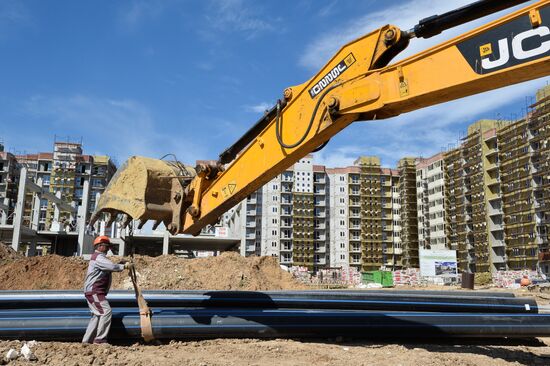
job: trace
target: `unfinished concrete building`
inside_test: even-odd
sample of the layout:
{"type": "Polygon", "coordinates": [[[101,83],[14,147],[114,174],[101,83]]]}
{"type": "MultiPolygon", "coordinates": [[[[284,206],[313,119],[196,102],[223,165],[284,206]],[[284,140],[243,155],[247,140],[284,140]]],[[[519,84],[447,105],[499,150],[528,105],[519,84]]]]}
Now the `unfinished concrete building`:
{"type": "Polygon", "coordinates": [[[446,235],[445,199],[445,178],[443,153],[439,153],[429,158],[417,160],[416,169],[417,199],[418,225],[418,233],[419,247],[425,249],[448,249],[447,234],[446,235]]]}
{"type": "Polygon", "coordinates": [[[418,217],[417,204],[416,181],[416,158],[406,157],[399,160],[398,167],[399,182],[398,187],[401,200],[401,221],[402,233],[401,237],[402,249],[402,265],[406,268],[419,268],[418,235],[418,217]]]}
{"type": "Polygon", "coordinates": [[[533,172],[533,197],[535,228],[534,235],[538,250],[539,267],[546,274],[550,274],[550,86],[538,91],[536,97],[536,103],[530,107],[533,109],[528,121],[530,139],[531,161],[531,165],[533,172]]]}
{"type": "Polygon", "coordinates": [[[13,214],[15,203],[17,196],[17,186],[19,175],[19,168],[15,156],[8,152],[4,151],[4,145],[0,143],[0,225],[4,225],[11,224],[13,220],[13,214]]]}
{"type": "Polygon", "coordinates": [[[401,254],[398,233],[393,233],[396,229],[400,207],[398,209],[399,199],[395,197],[398,176],[395,170],[382,168],[378,157],[360,157],[354,163],[360,170],[349,173],[349,233],[350,266],[355,266],[362,271],[378,270],[383,267],[394,268],[401,268],[401,254]]]}
{"type": "Polygon", "coordinates": [[[498,129],[507,126],[509,121],[481,120],[469,126],[467,135],[463,140],[461,146],[446,153],[444,160],[446,176],[445,188],[447,224],[447,233],[450,243],[449,247],[457,250],[458,267],[463,271],[476,272],[487,272],[505,268],[505,259],[503,255],[503,247],[501,197],[499,185],[498,163],[496,138],[498,129]]]}
{"type": "Polygon", "coordinates": [[[549,152],[550,136],[550,115],[548,105],[550,86],[537,92],[537,101],[531,107],[531,111],[527,117],[510,125],[498,131],[499,156],[500,164],[501,185],[503,196],[504,225],[506,244],[507,263],[509,268],[514,269],[526,268],[535,270],[540,260],[544,272],[548,273],[548,251],[549,245],[548,238],[550,182],[549,152]]]}
{"type": "MultiPolygon", "coordinates": [[[[115,165],[109,157],[103,156],[96,157],[82,154],[82,147],[80,143],[60,142],[55,140],[53,152],[43,152],[32,154],[22,154],[14,156],[14,166],[25,171],[26,188],[21,192],[21,199],[22,215],[18,222],[24,233],[29,234],[21,236],[22,246],[14,242],[11,233],[15,228],[6,228],[3,240],[22,250],[28,250],[29,241],[43,251],[67,255],[71,255],[82,250],[82,243],[77,244],[77,237],[80,242],[82,234],[78,223],[87,222],[94,208],[97,197],[104,189],[116,170],[115,165]]],[[[105,228],[105,222],[100,220],[98,225],[102,225],[99,232],[111,235],[111,228],[105,228]]],[[[16,177],[18,185],[14,188],[15,192],[20,190],[20,177],[16,177]]]]}

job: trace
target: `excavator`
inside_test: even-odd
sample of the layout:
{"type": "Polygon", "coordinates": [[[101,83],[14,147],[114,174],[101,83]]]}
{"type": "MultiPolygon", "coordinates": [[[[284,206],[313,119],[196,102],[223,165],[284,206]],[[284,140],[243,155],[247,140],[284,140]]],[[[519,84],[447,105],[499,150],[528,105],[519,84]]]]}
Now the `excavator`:
{"type": "Polygon", "coordinates": [[[404,31],[393,25],[386,25],[345,45],[308,81],[285,89],[282,98],[237,141],[221,153],[217,161],[204,162],[193,167],[174,161],[135,156],[126,161],[115,174],[101,197],[91,218],[91,225],[104,215],[108,221],[121,220],[124,227],[134,220],[139,220],[139,229],[149,220],[154,220],[154,228],[162,223],[171,234],[181,233],[198,235],[203,227],[216,223],[221,215],[307,154],[323,148],[330,138],[353,122],[380,120],[418,109],[521,82],[550,75],[550,0],[539,0],[523,8],[391,65],[391,60],[402,51],[416,38],[429,38],[453,27],[526,2],[526,0],[481,0],[448,12],[423,19],[410,30],[404,31]]]}

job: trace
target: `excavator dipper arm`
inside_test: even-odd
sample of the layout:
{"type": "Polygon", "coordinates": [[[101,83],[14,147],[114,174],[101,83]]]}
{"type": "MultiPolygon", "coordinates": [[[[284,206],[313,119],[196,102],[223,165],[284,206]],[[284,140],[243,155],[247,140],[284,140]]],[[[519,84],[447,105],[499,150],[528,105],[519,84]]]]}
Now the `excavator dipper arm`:
{"type": "MultiPolygon", "coordinates": [[[[171,175],[179,184],[164,183],[162,202],[152,205],[146,198],[129,195],[118,179],[113,179],[101,198],[93,218],[97,219],[100,212],[123,213],[142,220],[159,219],[160,211],[164,215],[161,219],[172,233],[182,232],[197,235],[203,227],[217,221],[218,217],[304,156],[323,145],[333,136],[353,122],[388,118],[410,111],[536,78],[550,75],[550,0],[541,0],[529,6],[392,65],[387,66],[393,57],[406,48],[413,37],[429,37],[451,27],[524,1],[505,1],[483,0],[445,14],[424,19],[411,31],[403,31],[390,24],[344,45],[316,75],[303,84],[286,88],[284,98],[235,144],[222,153],[218,162],[204,165],[195,172],[192,179],[183,182],[177,172],[171,175]],[[138,216],[132,216],[128,209],[137,205],[141,210],[133,209],[138,216]],[[158,210],[147,210],[147,205],[158,210]]],[[[143,179],[147,186],[137,190],[157,192],[159,175],[155,180],[143,179]]],[[[146,176],[156,175],[149,171],[146,176]]]]}

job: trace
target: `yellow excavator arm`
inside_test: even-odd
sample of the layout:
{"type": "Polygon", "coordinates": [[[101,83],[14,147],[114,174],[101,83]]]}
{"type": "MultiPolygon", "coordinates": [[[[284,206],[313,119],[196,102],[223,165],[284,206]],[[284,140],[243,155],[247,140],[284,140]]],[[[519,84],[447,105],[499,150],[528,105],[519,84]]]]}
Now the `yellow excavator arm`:
{"type": "Polygon", "coordinates": [[[481,0],[459,9],[425,19],[408,32],[391,25],[386,25],[343,46],[318,73],[305,83],[287,88],[281,100],[240,139],[221,154],[218,162],[206,162],[193,168],[174,162],[138,157],[131,157],[111,180],[92,217],[92,223],[103,214],[110,214],[112,221],[121,213],[125,224],[137,218],[142,226],[147,220],[155,220],[157,225],[162,222],[171,233],[198,234],[204,226],[215,223],[222,214],[307,154],[323,146],[329,139],[354,121],[384,119],[406,112],[540,77],[550,75],[550,0],[542,0],[432,48],[388,66],[392,58],[407,47],[411,38],[428,38],[449,28],[525,1],[481,0]]]}

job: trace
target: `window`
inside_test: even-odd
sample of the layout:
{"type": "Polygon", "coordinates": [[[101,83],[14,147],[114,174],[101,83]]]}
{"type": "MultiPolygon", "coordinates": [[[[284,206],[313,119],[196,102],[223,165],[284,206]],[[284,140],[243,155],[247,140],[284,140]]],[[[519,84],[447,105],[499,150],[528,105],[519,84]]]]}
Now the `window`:
{"type": "Polygon", "coordinates": [[[272,221],[273,224],[277,224],[277,219],[275,218],[273,218],[272,221]]]}
{"type": "Polygon", "coordinates": [[[272,211],[273,213],[277,213],[277,207],[272,207],[272,211]]]}
{"type": "Polygon", "coordinates": [[[276,241],[272,241],[271,243],[272,247],[277,247],[277,242],[276,241]]]}
{"type": "Polygon", "coordinates": [[[277,235],[277,230],[272,230],[272,235],[277,235]]]}

